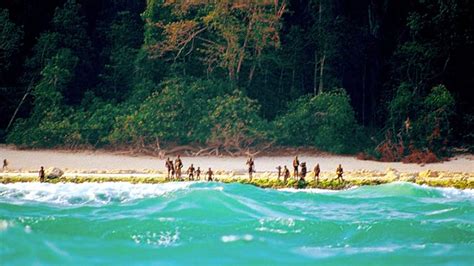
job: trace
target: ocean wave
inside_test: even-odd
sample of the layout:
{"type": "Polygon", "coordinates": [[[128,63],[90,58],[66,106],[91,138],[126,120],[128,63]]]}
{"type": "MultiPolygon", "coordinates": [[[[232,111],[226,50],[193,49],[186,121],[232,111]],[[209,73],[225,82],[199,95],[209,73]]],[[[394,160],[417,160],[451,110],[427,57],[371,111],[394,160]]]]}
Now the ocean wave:
{"type": "Polygon", "coordinates": [[[207,191],[213,191],[212,200],[206,204],[222,204],[231,209],[238,209],[252,215],[271,217],[302,218],[297,214],[283,213],[268,202],[263,202],[260,198],[274,199],[278,201],[286,199],[282,205],[289,207],[297,199],[298,205],[304,204],[312,206],[311,200],[316,199],[331,202],[336,202],[348,198],[353,199],[352,203],[364,203],[366,199],[399,198],[415,199],[428,203],[435,202],[441,199],[445,202],[462,201],[474,201],[474,190],[461,190],[453,188],[436,188],[405,182],[397,182],[375,186],[368,186],[356,187],[341,191],[318,189],[295,189],[291,188],[276,190],[261,189],[256,187],[238,184],[233,184],[190,182],[173,182],[161,184],[134,184],[122,182],[109,182],[107,183],[84,183],[80,184],[66,183],[53,184],[45,183],[22,183],[0,184],[0,202],[13,204],[40,203],[74,206],[89,205],[100,205],[120,203],[128,203],[143,199],[175,197],[185,197],[189,195],[188,202],[193,203],[196,199],[206,197],[210,195],[207,191]],[[178,191],[186,192],[178,195],[178,191]]]}
{"type": "Polygon", "coordinates": [[[108,183],[84,183],[80,184],[64,183],[57,184],[39,183],[22,183],[0,184],[0,202],[21,204],[29,202],[37,202],[64,205],[100,205],[112,203],[125,203],[139,199],[162,196],[165,196],[172,192],[188,188],[193,183],[189,182],[185,182],[158,184],[136,184],[117,182],[110,182],[108,183]]]}
{"type": "Polygon", "coordinates": [[[450,199],[474,199],[474,189],[464,189],[464,190],[448,187],[449,188],[439,187],[433,187],[425,185],[420,185],[409,182],[398,181],[374,186],[356,186],[342,190],[333,190],[313,188],[307,189],[284,188],[277,191],[296,193],[319,194],[332,194],[343,197],[356,198],[401,197],[417,197],[438,198],[438,197],[450,199]]]}
{"type": "MultiPolygon", "coordinates": [[[[47,184],[31,183],[0,185],[0,238],[9,245],[0,245],[0,260],[15,265],[30,265],[32,260],[44,264],[114,264],[131,263],[137,265],[155,264],[176,265],[231,265],[254,264],[280,265],[299,264],[311,265],[320,263],[366,265],[387,257],[399,258],[407,255],[412,264],[420,264],[412,258],[444,260],[460,266],[472,260],[474,230],[473,207],[469,192],[427,187],[404,183],[359,188],[343,191],[316,193],[300,190],[296,193],[260,188],[244,184],[200,183],[179,182],[163,184],[94,183],[74,184],[47,184]]],[[[396,264],[401,260],[384,260],[385,264],[396,264]]]]}

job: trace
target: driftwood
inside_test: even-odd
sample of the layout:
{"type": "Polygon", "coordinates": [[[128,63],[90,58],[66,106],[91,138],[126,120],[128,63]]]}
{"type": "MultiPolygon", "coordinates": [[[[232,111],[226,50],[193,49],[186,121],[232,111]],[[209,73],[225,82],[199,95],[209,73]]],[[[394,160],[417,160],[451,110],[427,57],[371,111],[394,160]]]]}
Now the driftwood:
{"type": "Polygon", "coordinates": [[[151,145],[146,145],[143,140],[139,140],[132,148],[127,151],[124,150],[120,151],[115,151],[119,154],[145,154],[158,157],[163,159],[170,155],[182,154],[186,156],[220,156],[224,155],[233,157],[238,156],[255,156],[266,150],[272,146],[274,142],[267,143],[263,146],[255,147],[251,150],[248,145],[244,145],[248,147],[242,147],[234,142],[228,142],[226,146],[225,143],[218,143],[208,144],[209,146],[205,147],[189,145],[176,146],[169,149],[163,148],[157,141],[151,145]]]}

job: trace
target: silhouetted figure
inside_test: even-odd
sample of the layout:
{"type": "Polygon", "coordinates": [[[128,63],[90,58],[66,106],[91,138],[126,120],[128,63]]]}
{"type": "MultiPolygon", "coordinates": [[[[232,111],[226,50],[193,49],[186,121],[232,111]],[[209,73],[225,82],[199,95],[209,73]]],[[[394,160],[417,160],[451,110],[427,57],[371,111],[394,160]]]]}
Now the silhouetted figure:
{"type": "Polygon", "coordinates": [[[173,177],[174,173],[174,168],[173,163],[170,159],[169,157],[168,157],[165,163],[165,165],[167,169],[168,174],[167,179],[169,179],[173,177]]]}
{"type": "Polygon", "coordinates": [[[45,173],[44,168],[42,165],[39,172],[39,176],[40,182],[44,182],[45,180],[45,173]]]}
{"type": "Polygon", "coordinates": [[[209,169],[206,174],[207,174],[207,181],[213,181],[213,176],[214,174],[212,170],[211,169],[210,167],[209,169]]]}
{"type": "Polygon", "coordinates": [[[294,178],[297,178],[299,174],[299,163],[300,165],[298,158],[298,156],[296,156],[293,161],[293,166],[294,170],[293,175],[294,178]]]}
{"type": "Polygon", "coordinates": [[[193,164],[191,164],[191,165],[188,169],[188,176],[189,180],[194,180],[194,176],[195,168],[194,169],[193,164]]]}
{"type": "Polygon", "coordinates": [[[199,166],[196,171],[196,179],[199,180],[200,180],[200,177],[201,171],[199,166]]]}
{"type": "Polygon", "coordinates": [[[249,158],[246,163],[248,165],[248,169],[249,179],[252,180],[253,174],[254,171],[255,173],[254,164],[255,164],[252,157],[249,157],[249,158]]]}
{"type": "Polygon", "coordinates": [[[182,161],[181,160],[180,155],[178,155],[175,161],[175,168],[176,178],[179,180],[181,180],[181,170],[183,167],[182,161]]]}
{"type": "Polygon", "coordinates": [[[281,174],[281,170],[282,170],[281,166],[280,166],[276,167],[276,168],[278,172],[278,180],[280,180],[281,174]]]}
{"type": "Polygon", "coordinates": [[[301,169],[300,180],[305,181],[306,173],[307,175],[307,170],[306,163],[304,162],[302,163],[301,164],[301,169]]]}
{"type": "Polygon", "coordinates": [[[317,185],[319,182],[320,168],[319,164],[317,164],[314,168],[314,178],[316,182],[317,185]]]}
{"type": "Polygon", "coordinates": [[[340,163],[336,170],[336,175],[337,175],[336,179],[342,182],[344,182],[343,175],[343,169],[340,163]]]}
{"type": "Polygon", "coordinates": [[[4,171],[8,169],[8,163],[7,159],[4,159],[3,162],[3,167],[2,168],[4,171]]]}
{"type": "Polygon", "coordinates": [[[283,169],[284,183],[288,182],[287,181],[290,177],[290,172],[286,165],[285,165],[283,169]]]}

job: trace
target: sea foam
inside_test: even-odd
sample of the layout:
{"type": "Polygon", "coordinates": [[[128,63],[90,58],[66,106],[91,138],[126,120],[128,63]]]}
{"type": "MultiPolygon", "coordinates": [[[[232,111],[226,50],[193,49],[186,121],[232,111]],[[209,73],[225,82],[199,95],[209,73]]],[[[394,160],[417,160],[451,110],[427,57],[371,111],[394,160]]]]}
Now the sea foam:
{"type": "Polygon", "coordinates": [[[0,184],[0,201],[18,204],[22,204],[28,202],[37,202],[64,205],[101,205],[116,202],[124,203],[140,199],[153,197],[166,196],[168,193],[188,188],[193,183],[187,182],[156,184],[135,184],[120,182],[109,182],[107,183],[84,183],[80,184],[66,183],[55,184],[43,183],[22,183],[0,184]]]}

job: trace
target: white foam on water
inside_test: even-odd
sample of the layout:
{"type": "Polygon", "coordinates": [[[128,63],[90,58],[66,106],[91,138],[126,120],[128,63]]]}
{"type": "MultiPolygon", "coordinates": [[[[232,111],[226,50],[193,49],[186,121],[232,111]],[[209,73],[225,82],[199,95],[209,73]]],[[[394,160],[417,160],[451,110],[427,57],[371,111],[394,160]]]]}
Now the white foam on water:
{"type": "Polygon", "coordinates": [[[108,182],[106,183],[83,183],[79,184],[67,183],[52,184],[46,183],[22,183],[0,184],[0,202],[5,202],[17,204],[23,204],[27,202],[37,202],[64,205],[72,205],[95,204],[103,205],[112,202],[120,202],[122,203],[150,197],[166,196],[168,193],[188,188],[191,184],[190,182],[184,182],[157,184],[134,184],[122,182],[108,182]]]}
{"type": "Polygon", "coordinates": [[[0,232],[5,231],[8,229],[8,228],[13,226],[13,223],[5,220],[0,220],[0,232]]]}
{"type": "Polygon", "coordinates": [[[249,234],[244,234],[246,235],[237,236],[239,235],[225,235],[221,237],[221,241],[224,243],[227,243],[239,241],[244,241],[248,242],[253,240],[254,237],[253,236],[249,234]]]}
{"type": "Polygon", "coordinates": [[[294,218],[274,217],[271,217],[267,218],[263,218],[259,219],[259,222],[260,226],[254,229],[257,231],[274,233],[279,234],[296,233],[300,233],[302,229],[295,229],[296,222],[294,221],[304,221],[305,219],[294,218]]]}
{"type": "Polygon", "coordinates": [[[415,183],[402,181],[398,181],[387,184],[385,184],[385,186],[392,185],[407,185],[412,186],[416,188],[423,189],[433,190],[441,192],[442,195],[447,198],[456,198],[463,197],[474,198],[474,189],[460,189],[452,187],[437,187],[429,186],[425,184],[420,185],[415,183]]]}
{"type": "Polygon", "coordinates": [[[27,224],[24,228],[25,233],[27,233],[28,234],[32,232],[32,230],[30,226],[28,225],[27,224]]]}
{"type": "MultiPolygon", "coordinates": [[[[259,221],[260,225],[269,224],[277,224],[288,227],[294,227],[295,225],[295,218],[290,218],[292,217],[287,218],[283,217],[266,217],[268,218],[263,218],[259,219],[259,221]]],[[[296,218],[296,220],[300,221],[304,221],[306,219],[302,218],[296,218]]]]}
{"type": "Polygon", "coordinates": [[[259,227],[254,230],[262,232],[268,232],[280,234],[287,234],[288,232],[287,230],[277,229],[270,228],[264,227],[259,227]]]}
{"type": "Polygon", "coordinates": [[[178,245],[180,239],[180,235],[179,228],[176,228],[174,232],[172,231],[165,231],[155,232],[147,231],[141,234],[135,234],[131,236],[132,240],[137,244],[145,244],[165,247],[174,246],[178,245]]]}
{"type": "Polygon", "coordinates": [[[353,186],[348,188],[340,190],[323,189],[317,188],[307,188],[303,189],[289,188],[283,188],[277,190],[279,191],[295,193],[301,192],[304,193],[318,194],[337,193],[339,192],[352,190],[358,188],[358,186],[353,186]]]}
{"type": "Polygon", "coordinates": [[[299,248],[294,251],[297,253],[302,254],[309,257],[316,258],[327,258],[336,256],[340,256],[342,254],[347,255],[351,255],[365,253],[391,253],[401,248],[401,246],[392,245],[388,246],[372,247],[351,247],[347,245],[343,247],[324,246],[322,247],[310,247],[304,246],[299,248]]]}
{"type": "Polygon", "coordinates": [[[452,211],[452,210],[456,210],[456,208],[446,208],[448,209],[443,209],[429,212],[424,215],[430,216],[435,215],[436,215],[452,211]]]}
{"type": "Polygon", "coordinates": [[[333,245],[313,247],[315,246],[304,246],[294,249],[293,252],[309,257],[319,259],[324,258],[335,257],[343,255],[351,255],[373,253],[379,253],[383,254],[396,252],[403,249],[414,250],[422,250],[426,248],[426,244],[421,244],[399,245],[391,244],[393,245],[377,246],[363,246],[359,247],[347,245],[341,246],[343,245],[331,246],[333,245]]]}
{"type": "Polygon", "coordinates": [[[474,189],[465,189],[463,190],[449,187],[445,188],[439,188],[437,187],[432,189],[439,190],[445,198],[469,198],[474,199],[474,189]]]}

